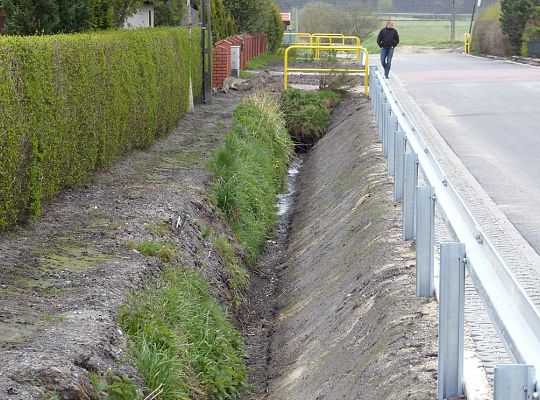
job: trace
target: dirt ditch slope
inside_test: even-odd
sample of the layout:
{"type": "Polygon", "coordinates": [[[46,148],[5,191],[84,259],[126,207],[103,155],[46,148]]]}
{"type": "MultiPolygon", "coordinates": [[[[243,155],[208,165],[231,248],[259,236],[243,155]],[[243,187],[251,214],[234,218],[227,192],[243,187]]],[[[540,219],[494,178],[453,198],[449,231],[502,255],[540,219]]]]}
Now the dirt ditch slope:
{"type": "Polygon", "coordinates": [[[335,112],[331,129],[307,157],[300,180],[299,196],[293,217],[292,230],[277,294],[277,310],[269,355],[269,384],[265,398],[274,400],[307,399],[330,400],[433,399],[435,392],[437,354],[436,347],[437,334],[436,305],[432,299],[416,299],[414,291],[414,253],[410,246],[401,241],[400,223],[401,211],[391,200],[392,183],[386,176],[380,145],[377,141],[367,98],[362,96],[349,98],[335,112]]]}

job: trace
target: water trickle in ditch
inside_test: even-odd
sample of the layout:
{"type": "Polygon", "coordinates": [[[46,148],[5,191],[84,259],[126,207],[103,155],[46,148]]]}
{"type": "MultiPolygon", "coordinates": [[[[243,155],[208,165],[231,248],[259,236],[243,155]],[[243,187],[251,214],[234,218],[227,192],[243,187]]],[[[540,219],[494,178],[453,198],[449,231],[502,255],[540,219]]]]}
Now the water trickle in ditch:
{"type": "Polygon", "coordinates": [[[288,212],[294,200],[294,195],[296,191],[297,182],[298,178],[303,162],[303,158],[295,158],[291,163],[288,170],[287,176],[285,180],[285,191],[277,195],[276,213],[280,218],[288,212]]]}

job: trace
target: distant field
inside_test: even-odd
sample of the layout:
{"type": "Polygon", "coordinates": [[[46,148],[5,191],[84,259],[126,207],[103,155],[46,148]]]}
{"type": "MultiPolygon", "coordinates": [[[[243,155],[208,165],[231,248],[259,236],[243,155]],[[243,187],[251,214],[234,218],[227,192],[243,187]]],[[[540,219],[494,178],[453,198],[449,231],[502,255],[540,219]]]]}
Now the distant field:
{"type": "MultiPolygon", "coordinates": [[[[450,21],[442,20],[437,21],[429,20],[396,20],[394,22],[394,27],[399,31],[400,41],[400,45],[435,45],[439,44],[450,43],[450,21]]],[[[456,20],[456,40],[463,41],[464,34],[469,30],[469,21],[461,20],[456,20]]],[[[378,52],[379,50],[376,44],[376,37],[379,32],[375,32],[364,41],[363,45],[367,48],[370,53],[378,52]]],[[[383,22],[380,26],[384,26],[383,22]]]]}

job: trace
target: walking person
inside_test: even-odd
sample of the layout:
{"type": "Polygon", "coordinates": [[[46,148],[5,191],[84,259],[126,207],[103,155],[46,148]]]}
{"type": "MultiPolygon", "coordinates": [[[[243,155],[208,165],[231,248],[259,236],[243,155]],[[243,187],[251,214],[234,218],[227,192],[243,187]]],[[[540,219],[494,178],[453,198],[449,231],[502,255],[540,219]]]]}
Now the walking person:
{"type": "Polygon", "coordinates": [[[399,43],[399,36],[397,30],[393,28],[393,23],[390,19],[386,23],[386,27],[381,30],[378,35],[377,39],[377,43],[381,49],[381,63],[384,69],[385,78],[389,79],[389,75],[394,49],[399,43]]]}

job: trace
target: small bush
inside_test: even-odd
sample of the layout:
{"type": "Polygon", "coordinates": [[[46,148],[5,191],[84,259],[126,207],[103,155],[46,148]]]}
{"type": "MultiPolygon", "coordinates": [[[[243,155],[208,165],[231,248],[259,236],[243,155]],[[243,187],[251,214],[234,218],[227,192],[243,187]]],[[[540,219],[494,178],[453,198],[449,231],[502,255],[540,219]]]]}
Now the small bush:
{"type": "Polygon", "coordinates": [[[122,326],[133,341],[130,353],[148,388],[153,391],[161,385],[163,391],[159,399],[168,400],[188,400],[193,398],[208,399],[237,399],[246,386],[245,354],[240,335],[229,320],[227,314],[211,297],[208,283],[196,272],[179,269],[168,266],[167,270],[159,284],[140,293],[134,294],[122,311],[119,319],[122,326]]]}
{"type": "Polygon", "coordinates": [[[292,150],[292,143],[285,126],[285,122],[277,100],[269,94],[258,93],[243,100],[234,113],[232,130],[225,136],[225,145],[213,158],[209,164],[209,168],[215,174],[212,192],[212,203],[222,211],[232,227],[246,253],[248,262],[255,261],[276,220],[275,206],[276,196],[281,187],[292,150]]]}
{"type": "Polygon", "coordinates": [[[158,136],[168,133],[188,107],[190,70],[195,93],[199,93],[201,84],[200,30],[194,28],[191,42],[186,29],[155,29],[151,30],[128,30],[102,33],[29,37],[0,37],[0,205],[0,230],[9,227],[29,216],[39,217],[42,202],[54,196],[63,189],[76,187],[90,180],[96,170],[112,165],[120,155],[134,148],[145,148],[158,136]]]}
{"type": "Polygon", "coordinates": [[[502,31],[499,20],[501,12],[501,7],[499,3],[487,7],[479,16],[475,23],[472,35],[471,49],[474,54],[486,54],[504,57],[512,55],[512,47],[509,38],[502,31]]]}
{"type": "Polygon", "coordinates": [[[282,96],[282,107],[290,134],[296,143],[309,147],[316,143],[319,138],[323,136],[331,119],[331,112],[341,100],[341,95],[335,92],[324,90],[316,92],[304,92],[294,89],[288,89],[282,96]]]}
{"type": "Polygon", "coordinates": [[[128,377],[120,377],[113,374],[113,373],[109,371],[102,376],[101,376],[95,372],[90,372],[90,378],[93,388],[97,393],[99,399],[114,400],[136,400],[143,399],[138,389],[128,377]]]}

